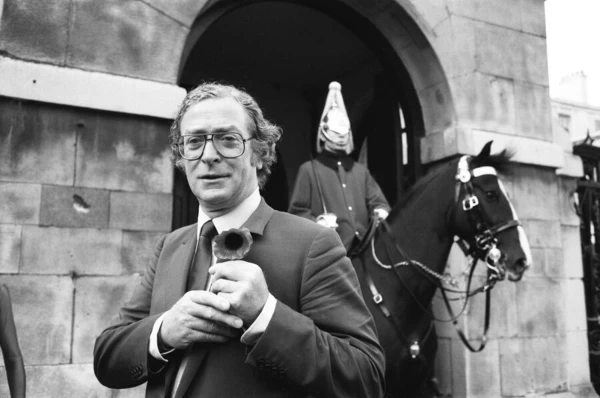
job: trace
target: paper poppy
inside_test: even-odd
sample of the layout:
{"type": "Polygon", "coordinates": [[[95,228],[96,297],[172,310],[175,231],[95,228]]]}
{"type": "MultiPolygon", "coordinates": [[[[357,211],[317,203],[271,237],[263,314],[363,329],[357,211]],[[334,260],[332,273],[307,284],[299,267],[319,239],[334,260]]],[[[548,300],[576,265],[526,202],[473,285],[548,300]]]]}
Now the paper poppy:
{"type": "Polygon", "coordinates": [[[243,259],[249,251],[253,241],[250,231],[246,228],[237,229],[233,228],[222,232],[213,239],[213,253],[218,260],[227,261],[243,259]]]}

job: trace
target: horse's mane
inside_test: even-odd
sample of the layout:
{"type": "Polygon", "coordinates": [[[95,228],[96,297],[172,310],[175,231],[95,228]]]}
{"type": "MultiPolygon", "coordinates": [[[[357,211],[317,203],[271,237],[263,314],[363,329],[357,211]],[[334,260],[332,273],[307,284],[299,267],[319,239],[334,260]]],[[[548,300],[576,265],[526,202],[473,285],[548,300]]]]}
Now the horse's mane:
{"type": "MultiPolygon", "coordinates": [[[[460,156],[447,164],[432,171],[427,173],[416,182],[402,197],[399,202],[395,205],[393,210],[402,209],[417,196],[430,184],[432,180],[436,179],[439,175],[447,172],[449,168],[456,170],[460,156]]],[[[506,149],[496,154],[483,156],[481,155],[470,157],[470,165],[471,169],[478,167],[487,166],[494,167],[499,173],[508,173],[511,159],[514,155],[514,151],[510,149],[506,149]]]]}

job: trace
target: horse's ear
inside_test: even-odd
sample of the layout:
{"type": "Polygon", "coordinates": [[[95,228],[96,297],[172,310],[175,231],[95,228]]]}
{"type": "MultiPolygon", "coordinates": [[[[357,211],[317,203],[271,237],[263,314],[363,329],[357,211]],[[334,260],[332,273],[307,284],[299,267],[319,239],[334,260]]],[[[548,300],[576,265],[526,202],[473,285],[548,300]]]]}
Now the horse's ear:
{"type": "Polygon", "coordinates": [[[480,152],[476,157],[478,159],[483,159],[489,157],[491,152],[491,146],[493,142],[492,140],[486,143],[480,152]]]}

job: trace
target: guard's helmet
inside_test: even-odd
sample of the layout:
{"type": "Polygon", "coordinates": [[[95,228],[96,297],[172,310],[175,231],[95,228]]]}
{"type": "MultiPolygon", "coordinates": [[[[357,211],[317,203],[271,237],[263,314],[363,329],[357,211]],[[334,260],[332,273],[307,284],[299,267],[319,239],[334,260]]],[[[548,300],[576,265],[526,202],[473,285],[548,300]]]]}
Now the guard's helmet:
{"type": "Polygon", "coordinates": [[[321,154],[326,140],[332,148],[340,151],[344,151],[349,155],[354,149],[353,141],[349,118],[347,114],[341,92],[341,85],[337,82],[331,82],[329,86],[329,90],[321,120],[317,137],[317,152],[321,154]]]}

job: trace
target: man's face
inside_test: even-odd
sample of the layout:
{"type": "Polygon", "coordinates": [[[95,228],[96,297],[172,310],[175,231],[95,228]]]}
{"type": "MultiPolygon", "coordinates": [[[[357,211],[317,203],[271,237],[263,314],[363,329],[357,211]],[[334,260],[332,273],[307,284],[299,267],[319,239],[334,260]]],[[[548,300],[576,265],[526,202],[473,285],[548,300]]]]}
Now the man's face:
{"type": "MultiPolygon", "coordinates": [[[[243,154],[239,157],[232,159],[223,158],[216,150],[212,142],[207,140],[201,159],[191,161],[184,160],[184,166],[190,188],[197,198],[203,211],[212,218],[226,213],[245,199],[258,187],[257,168],[263,167],[261,163],[252,165],[252,155],[251,140],[245,143],[246,148],[243,154]]],[[[232,98],[227,98],[206,99],[190,107],[186,112],[181,120],[180,127],[181,134],[210,134],[231,132],[241,134],[244,139],[251,138],[248,129],[248,117],[242,105],[232,98]]]]}

